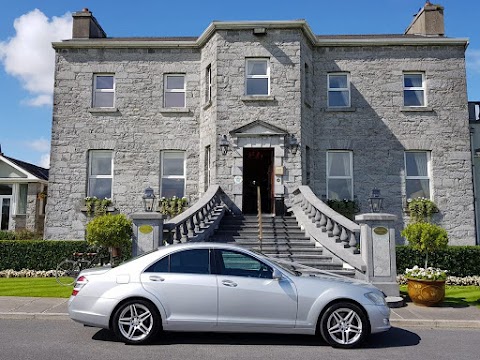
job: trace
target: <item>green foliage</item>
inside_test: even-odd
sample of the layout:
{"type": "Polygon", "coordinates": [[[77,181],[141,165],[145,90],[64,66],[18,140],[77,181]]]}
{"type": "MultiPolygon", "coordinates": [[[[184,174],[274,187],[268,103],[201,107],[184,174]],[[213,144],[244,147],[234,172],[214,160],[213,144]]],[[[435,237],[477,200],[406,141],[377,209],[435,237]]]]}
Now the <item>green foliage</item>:
{"type": "Polygon", "coordinates": [[[92,216],[92,215],[96,217],[101,216],[106,214],[107,210],[108,207],[112,205],[112,203],[111,199],[103,198],[105,199],[100,199],[96,197],[86,197],[85,200],[85,205],[87,209],[87,214],[88,216],[92,216]]]}
{"type": "Polygon", "coordinates": [[[343,199],[345,200],[338,200],[331,199],[327,200],[327,205],[337,212],[349,219],[353,221],[354,219],[355,214],[357,214],[360,210],[358,205],[356,201],[349,200],[343,199]]]}
{"type": "Polygon", "coordinates": [[[0,231],[0,240],[15,240],[15,233],[12,231],[2,231],[4,230],[0,231]]]}
{"type": "Polygon", "coordinates": [[[410,213],[410,217],[412,222],[430,222],[432,218],[433,214],[439,212],[438,208],[434,202],[428,199],[424,198],[417,198],[413,199],[408,199],[408,209],[410,213]]]}
{"type": "MultiPolygon", "coordinates": [[[[437,267],[444,269],[448,269],[448,275],[462,277],[480,275],[480,246],[449,246],[445,249],[435,251],[429,254],[429,261],[437,267]]],[[[421,264],[424,259],[423,253],[408,246],[396,246],[396,252],[397,272],[400,274],[404,272],[406,268],[412,268],[416,265],[421,264]]]]}
{"type": "Polygon", "coordinates": [[[131,242],[132,230],[132,221],[128,219],[124,214],[117,214],[115,215],[108,214],[93,218],[87,225],[86,230],[86,239],[88,243],[95,246],[114,247],[120,247],[131,242]]]}
{"type": "Polygon", "coordinates": [[[187,203],[187,199],[185,197],[181,198],[175,196],[171,198],[167,198],[163,197],[159,200],[160,212],[161,214],[166,215],[172,218],[178,215],[184,211],[186,207],[187,203]]]}
{"type": "Polygon", "coordinates": [[[29,230],[23,229],[22,230],[14,231],[0,231],[0,240],[40,240],[42,239],[42,235],[38,233],[29,230]]]}

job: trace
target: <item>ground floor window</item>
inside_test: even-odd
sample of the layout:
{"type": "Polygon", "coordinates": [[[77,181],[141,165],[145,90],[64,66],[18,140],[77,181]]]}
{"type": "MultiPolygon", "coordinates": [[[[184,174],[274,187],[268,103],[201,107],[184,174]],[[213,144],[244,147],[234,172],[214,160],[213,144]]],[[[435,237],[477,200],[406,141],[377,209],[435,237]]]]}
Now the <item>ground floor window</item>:
{"type": "Polygon", "coordinates": [[[112,199],[113,170],[113,152],[106,150],[92,150],[89,154],[88,188],[87,193],[87,197],[96,197],[100,199],[112,199]]]}
{"type": "Polygon", "coordinates": [[[161,155],[161,196],[168,198],[175,196],[180,198],[185,196],[186,171],[185,160],[185,151],[163,151],[161,155]]]}
{"type": "Polygon", "coordinates": [[[353,200],[353,155],[352,151],[327,151],[327,199],[332,200],[353,200]]]}
{"type": "Polygon", "coordinates": [[[406,195],[407,199],[412,199],[422,197],[429,199],[431,198],[431,182],[430,159],[430,151],[407,151],[405,154],[405,177],[406,195]]]}

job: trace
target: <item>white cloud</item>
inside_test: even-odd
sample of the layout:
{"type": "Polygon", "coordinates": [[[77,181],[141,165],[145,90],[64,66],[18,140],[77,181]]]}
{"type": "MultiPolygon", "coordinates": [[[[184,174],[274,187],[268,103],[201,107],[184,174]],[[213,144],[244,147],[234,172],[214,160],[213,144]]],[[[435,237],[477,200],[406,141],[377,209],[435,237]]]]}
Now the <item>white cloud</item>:
{"type": "Polygon", "coordinates": [[[480,73],[480,50],[474,49],[468,49],[466,53],[466,56],[467,68],[471,70],[476,73],[480,73]]]}
{"type": "Polygon", "coordinates": [[[27,144],[29,147],[36,151],[41,152],[48,152],[50,149],[50,142],[47,140],[43,138],[42,138],[31,141],[27,144]]]}
{"type": "Polygon", "coordinates": [[[40,159],[39,166],[45,168],[49,168],[50,166],[50,155],[48,154],[43,154],[40,159]]]}
{"type": "Polygon", "coordinates": [[[20,79],[23,86],[33,97],[25,102],[32,106],[40,106],[52,104],[52,99],[54,76],[54,64],[55,54],[51,44],[53,42],[71,38],[72,28],[72,23],[71,14],[67,13],[60,17],[53,17],[50,19],[38,9],[34,10],[21,16],[14,21],[14,27],[16,32],[15,36],[3,42],[0,42],[0,58],[7,73],[20,79]]]}

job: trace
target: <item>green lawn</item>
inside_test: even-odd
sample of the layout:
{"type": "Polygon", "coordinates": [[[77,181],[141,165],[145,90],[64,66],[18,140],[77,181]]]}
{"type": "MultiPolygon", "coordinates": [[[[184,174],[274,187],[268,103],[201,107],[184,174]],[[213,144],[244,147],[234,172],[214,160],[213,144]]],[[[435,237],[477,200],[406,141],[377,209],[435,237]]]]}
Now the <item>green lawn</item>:
{"type": "Polygon", "coordinates": [[[0,296],[11,296],[34,297],[49,297],[68,298],[72,292],[73,286],[63,286],[58,284],[55,278],[0,278],[0,296]]]}
{"type": "MultiPolygon", "coordinates": [[[[446,307],[450,306],[453,307],[476,306],[480,308],[480,286],[452,286],[446,285],[445,301],[441,305],[446,307]]],[[[401,294],[407,296],[407,285],[401,285],[400,288],[401,294]]]]}

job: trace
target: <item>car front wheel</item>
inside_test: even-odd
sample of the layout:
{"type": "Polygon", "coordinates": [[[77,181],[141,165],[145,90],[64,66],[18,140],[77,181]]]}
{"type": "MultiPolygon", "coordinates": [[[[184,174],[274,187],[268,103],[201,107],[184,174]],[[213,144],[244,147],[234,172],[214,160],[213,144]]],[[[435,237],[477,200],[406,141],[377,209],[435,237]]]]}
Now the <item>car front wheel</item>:
{"type": "Polygon", "coordinates": [[[369,333],[369,327],[368,320],[361,308],[352,303],[346,302],[342,302],[331,305],[323,315],[320,321],[320,331],[322,336],[327,343],[334,347],[341,348],[353,348],[361,345],[369,333]]]}
{"type": "Polygon", "coordinates": [[[113,330],[116,336],[124,342],[128,344],[143,344],[149,342],[156,334],[160,327],[160,317],[154,306],[148,302],[143,300],[130,300],[120,306],[114,314],[113,323],[113,330]]]}

